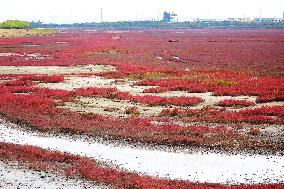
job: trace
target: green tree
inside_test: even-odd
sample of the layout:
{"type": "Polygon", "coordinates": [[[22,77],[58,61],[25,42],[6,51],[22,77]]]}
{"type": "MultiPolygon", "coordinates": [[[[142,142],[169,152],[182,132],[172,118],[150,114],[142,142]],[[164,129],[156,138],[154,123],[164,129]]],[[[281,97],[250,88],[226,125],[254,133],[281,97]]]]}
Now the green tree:
{"type": "Polygon", "coordinates": [[[3,22],[0,25],[1,28],[8,29],[25,29],[29,28],[29,22],[25,21],[15,20],[7,20],[3,22]]]}

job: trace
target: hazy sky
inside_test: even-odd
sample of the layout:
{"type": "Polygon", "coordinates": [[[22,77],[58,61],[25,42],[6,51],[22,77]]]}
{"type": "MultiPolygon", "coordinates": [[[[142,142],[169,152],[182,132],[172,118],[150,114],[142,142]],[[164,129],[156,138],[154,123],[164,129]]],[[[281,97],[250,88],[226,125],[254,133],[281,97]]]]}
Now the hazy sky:
{"type": "Polygon", "coordinates": [[[88,22],[100,22],[100,9],[103,8],[103,20],[106,21],[131,20],[144,20],[161,19],[163,11],[168,11],[177,13],[180,21],[189,20],[195,18],[217,18],[240,17],[259,17],[261,11],[262,17],[282,17],[284,9],[284,0],[0,0],[0,21],[8,19],[18,19],[32,21],[40,20],[46,23],[54,22],[59,23],[88,22]]]}

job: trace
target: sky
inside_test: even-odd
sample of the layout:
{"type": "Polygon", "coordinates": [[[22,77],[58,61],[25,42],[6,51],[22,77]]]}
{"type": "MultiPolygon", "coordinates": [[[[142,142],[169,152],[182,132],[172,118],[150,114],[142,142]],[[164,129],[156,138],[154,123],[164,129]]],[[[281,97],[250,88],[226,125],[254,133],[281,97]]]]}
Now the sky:
{"type": "Polygon", "coordinates": [[[224,19],[231,17],[248,17],[252,18],[259,17],[282,18],[284,10],[284,0],[0,0],[0,22],[9,19],[17,19],[29,21],[37,21],[39,20],[45,23],[57,23],[100,22],[101,20],[101,9],[103,21],[117,21],[140,20],[157,20],[162,18],[164,11],[175,12],[178,16],[178,21],[188,21],[199,18],[224,19]]]}

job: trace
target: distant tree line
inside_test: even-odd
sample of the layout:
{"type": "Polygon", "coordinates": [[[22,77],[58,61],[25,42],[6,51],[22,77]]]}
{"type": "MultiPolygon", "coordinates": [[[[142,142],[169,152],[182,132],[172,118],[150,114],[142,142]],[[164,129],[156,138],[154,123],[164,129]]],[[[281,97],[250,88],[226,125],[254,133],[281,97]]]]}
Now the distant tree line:
{"type": "Polygon", "coordinates": [[[210,21],[206,22],[202,21],[190,22],[177,22],[155,21],[122,21],[118,22],[113,22],[91,23],[89,22],[85,23],[63,24],[45,24],[41,22],[31,22],[30,25],[31,28],[64,28],[69,29],[67,28],[88,29],[125,29],[129,30],[134,29],[188,29],[201,28],[199,29],[206,28],[284,28],[284,22],[245,22],[218,21],[210,21]]]}
{"type": "Polygon", "coordinates": [[[166,19],[171,19],[170,13],[165,12],[164,19],[161,21],[128,21],[110,22],[94,23],[94,22],[66,24],[52,24],[54,23],[46,24],[39,21],[37,22],[30,22],[18,20],[7,20],[1,23],[0,24],[0,28],[5,29],[16,29],[39,28],[62,28],[93,29],[128,29],[126,30],[135,29],[183,29],[206,28],[284,28],[284,22],[242,22],[220,21],[210,21],[180,22],[170,22],[166,19]]]}
{"type": "Polygon", "coordinates": [[[0,28],[5,29],[26,29],[30,27],[30,23],[28,21],[14,20],[7,20],[1,23],[0,24],[0,28]]]}

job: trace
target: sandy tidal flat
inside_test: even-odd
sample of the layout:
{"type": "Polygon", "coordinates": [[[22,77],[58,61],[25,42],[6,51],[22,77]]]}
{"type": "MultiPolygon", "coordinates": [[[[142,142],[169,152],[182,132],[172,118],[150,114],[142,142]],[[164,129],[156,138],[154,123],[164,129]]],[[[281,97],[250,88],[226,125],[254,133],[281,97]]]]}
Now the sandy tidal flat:
{"type": "Polygon", "coordinates": [[[283,183],[284,179],[284,156],[278,156],[254,155],[246,154],[231,155],[211,152],[205,153],[198,151],[190,153],[180,152],[169,152],[157,150],[143,149],[131,148],[133,147],[110,144],[106,144],[95,142],[88,142],[81,139],[74,139],[63,136],[58,137],[23,131],[17,128],[7,127],[6,123],[0,123],[0,141],[22,145],[26,144],[40,147],[45,149],[56,150],[63,152],[67,152],[72,154],[84,156],[117,166],[118,168],[151,176],[163,178],[196,181],[200,182],[223,183],[283,183]]]}

